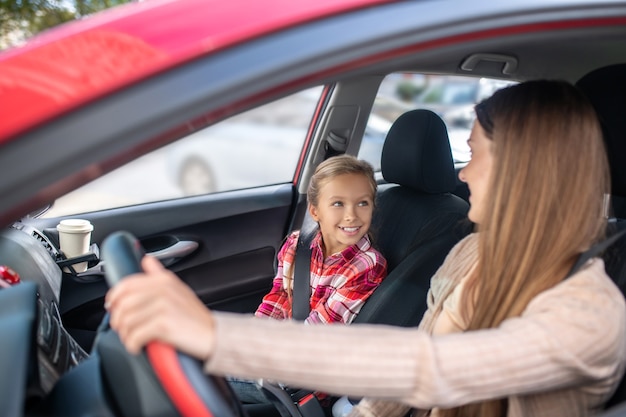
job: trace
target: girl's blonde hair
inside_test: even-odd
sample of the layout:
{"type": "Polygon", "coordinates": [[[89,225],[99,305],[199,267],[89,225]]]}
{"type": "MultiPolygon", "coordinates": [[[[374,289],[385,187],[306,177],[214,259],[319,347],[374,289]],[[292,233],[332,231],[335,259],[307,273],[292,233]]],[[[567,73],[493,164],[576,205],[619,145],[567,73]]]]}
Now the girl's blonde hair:
{"type": "MultiPolygon", "coordinates": [[[[352,174],[363,175],[370,182],[372,201],[375,202],[377,188],[377,184],[372,165],[351,155],[344,154],[327,158],[317,166],[312,177],[311,177],[307,191],[307,200],[310,205],[317,206],[319,202],[319,195],[321,188],[334,178],[341,175],[352,174]]],[[[288,270],[283,273],[283,277],[290,282],[284,285],[288,296],[290,309],[288,313],[291,318],[293,272],[295,267],[295,262],[290,265],[288,270]]]]}
{"type": "MultiPolygon", "coordinates": [[[[477,227],[479,234],[479,260],[474,273],[469,279],[460,308],[469,322],[467,330],[495,328],[508,318],[520,316],[530,301],[540,293],[558,284],[565,278],[578,256],[604,235],[606,223],[604,199],[609,190],[608,164],[600,127],[594,109],[574,86],[561,81],[530,81],[506,88],[476,106],[477,121],[491,140],[494,162],[483,220],[477,227]]],[[[471,416],[492,417],[506,415],[506,399],[474,404],[444,411],[445,416],[471,416]]]]}
{"type": "Polygon", "coordinates": [[[314,206],[318,206],[320,189],[329,181],[338,176],[348,174],[359,174],[365,176],[369,181],[371,188],[373,201],[375,201],[375,197],[377,189],[377,184],[374,175],[373,167],[366,161],[357,159],[356,157],[349,155],[339,155],[327,159],[318,165],[310,181],[307,191],[307,197],[308,203],[314,206]]]}

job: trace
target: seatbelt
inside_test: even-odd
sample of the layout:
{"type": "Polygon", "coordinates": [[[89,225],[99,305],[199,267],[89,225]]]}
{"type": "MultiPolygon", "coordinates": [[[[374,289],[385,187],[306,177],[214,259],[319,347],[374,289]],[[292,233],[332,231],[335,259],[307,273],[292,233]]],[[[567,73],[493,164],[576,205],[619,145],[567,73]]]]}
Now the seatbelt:
{"type": "MultiPolygon", "coordinates": [[[[292,318],[299,321],[303,321],[310,315],[310,305],[311,289],[310,284],[311,242],[316,233],[316,228],[304,227],[307,222],[305,218],[297,241],[295,259],[292,300],[292,318]]],[[[325,417],[324,410],[312,391],[301,389],[295,389],[261,379],[257,384],[262,388],[265,395],[276,408],[282,417],[325,417]]]]}
{"type": "Polygon", "coordinates": [[[592,258],[600,256],[601,254],[618,240],[626,233],[626,229],[622,229],[608,238],[595,244],[588,250],[580,254],[577,260],[565,278],[568,278],[574,274],[587,262],[592,258]]]}
{"type": "Polygon", "coordinates": [[[292,318],[299,321],[303,321],[310,315],[310,296],[311,298],[310,283],[311,243],[317,231],[316,224],[307,212],[298,238],[294,262],[295,262],[292,301],[292,318]]]}
{"type": "MultiPolygon", "coordinates": [[[[292,318],[299,321],[303,321],[310,315],[310,305],[311,289],[310,285],[311,243],[318,230],[317,225],[307,212],[304,219],[296,245],[292,300],[292,318]]],[[[278,410],[281,417],[325,417],[324,410],[312,391],[292,388],[260,379],[257,384],[264,389],[265,394],[278,410]]]]}

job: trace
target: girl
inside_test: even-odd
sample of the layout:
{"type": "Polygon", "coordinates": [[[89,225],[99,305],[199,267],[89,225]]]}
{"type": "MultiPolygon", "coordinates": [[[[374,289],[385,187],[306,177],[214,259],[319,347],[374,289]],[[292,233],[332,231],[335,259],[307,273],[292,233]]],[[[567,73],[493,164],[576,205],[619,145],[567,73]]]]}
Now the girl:
{"type": "MultiPolygon", "coordinates": [[[[340,323],[349,324],[356,316],[366,300],[380,283],[386,275],[386,261],[380,253],[372,247],[368,234],[371,223],[377,186],[371,164],[348,155],[330,157],[318,166],[312,177],[307,191],[308,209],[313,220],[319,225],[311,242],[310,277],[311,296],[309,316],[303,321],[307,324],[328,323],[340,323]]],[[[299,232],[294,232],[288,237],[278,253],[278,266],[272,289],[265,297],[255,313],[256,317],[267,317],[280,320],[292,317],[292,295],[296,248],[298,241],[299,232]]],[[[229,378],[229,383],[243,403],[267,403],[267,399],[254,382],[245,379],[229,378]]],[[[318,400],[326,399],[324,394],[316,393],[318,400]]]]}
{"type": "Polygon", "coordinates": [[[429,308],[418,329],[402,329],[380,326],[303,326],[295,323],[251,320],[235,315],[208,311],[189,289],[154,259],[145,258],[142,265],[152,280],[135,278],[121,283],[108,293],[112,327],[117,329],[128,351],[137,352],[148,340],[163,340],[204,361],[206,372],[275,379],[302,387],[351,396],[374,396],[384,400],[361,400],[350,416],[401,416],[414,407],[416,415],[457,416],[587,416],[598,412],[617,386],[624,372],[626,353],[626,307],[623,296],[605,272],[602,259],[594,258],[570,275],[570,270],[581,253],[602,238],[606,225],[603,200],[608,190],[608,169],[600,128],[593,108],[575,87],[559,81],[533,81],[502,89],[476,107],[477,118],[470,137],[472,160],[459,174],[471,191],[469,216],[478,229],[455,246],[431,281],[429,308]],[[161,313],[155,300],[175,292],[183,301],[161,313]],[[177,326],[187,320],[188,329],[177,326]],[[315,357],[315,366],[309,366],[310,358],[315,357]]]}
{"type": "MultiPolygon", "coordinates": [[[[312,177],[307,191],[308,209],[312,218],[318,225],[318,230],[311,243],[310,278],[312,291],[309,316],[305,319],[305,323],[350,323],[356,316],[367,298],[386,276],[386,261],[380,253],[372,247],[368,234],[371,223],[377,186],[371,165],[348,155],[343,155],[330,158],[320,164],[312,177]]],[[[271,292],[264,297],[256,312],[256,316],[283,319],[292,317],[292,295],[295,255],[299,232],[294,232],[287,239],[278,254],[278,268],[271,292]]]]}

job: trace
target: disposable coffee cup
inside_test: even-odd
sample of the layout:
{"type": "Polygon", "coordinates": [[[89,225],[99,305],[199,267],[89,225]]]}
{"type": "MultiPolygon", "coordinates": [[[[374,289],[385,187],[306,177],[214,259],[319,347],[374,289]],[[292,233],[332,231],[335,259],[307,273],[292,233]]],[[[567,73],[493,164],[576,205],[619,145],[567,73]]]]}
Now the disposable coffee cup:
{"type": "MultiPolygon", "coordinates": [[[[90,249],[91,233],[93,230],[93,226],[88,220],[80,219],[67,219],[61,221],[57,226],[57,230],[59,234],[60,249],[67,258],[71,258],[86,254],[90,249]]],[[[71,265],[76,272],[84,272],[87,268],[87,262],[71,265]]]]}

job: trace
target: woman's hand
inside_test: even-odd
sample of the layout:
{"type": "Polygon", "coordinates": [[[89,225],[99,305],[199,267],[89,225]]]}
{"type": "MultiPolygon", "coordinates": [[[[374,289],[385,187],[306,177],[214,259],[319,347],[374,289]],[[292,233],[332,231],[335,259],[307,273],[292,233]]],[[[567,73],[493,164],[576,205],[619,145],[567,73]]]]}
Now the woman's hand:
{"type": "Polygon", "coordinates": [[[110,325],[118,334],[122,342],[130,353],[138,353],[149,342],[156,340],[164,342],[183,352],[199,359],[206,360],[211,354],[214,341],[214,326],[212,314],[196,296],[192,290],[173,273],[162,266],[157,259],[147,256],[142,259],[141,265],[145,272],[127,277],[114,286],[106,295],[105,306],[110,314],[110,325]]]}

